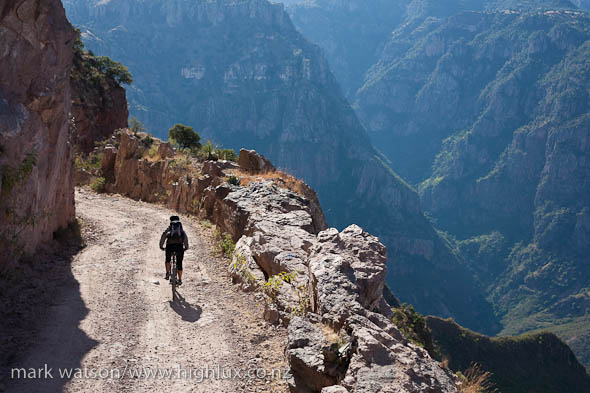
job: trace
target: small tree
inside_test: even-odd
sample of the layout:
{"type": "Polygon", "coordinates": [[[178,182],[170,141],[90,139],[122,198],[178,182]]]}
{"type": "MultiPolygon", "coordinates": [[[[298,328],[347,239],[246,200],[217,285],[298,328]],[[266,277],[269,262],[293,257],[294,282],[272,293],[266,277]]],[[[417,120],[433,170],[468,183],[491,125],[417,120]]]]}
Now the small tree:
{"type": "Polygon", "coordinates": [[[143,132],[146,130],[142,123],[134,116],[130,118],[129,123],[129,128],[136,134],[139,132],[143,132]]]}
{"type": "Polygon", "coordinates": [[[108,77],[113,78],[117,83],[122,84],[131,84],[133,81],[132,75],[124,65],[118,62],[114,61],[108,57],[104,56],[95,56],[95,63],[99,71],[103,73],[108,77]]]}
{"type": "Polygon", "coordinates": [[[215,155],[216,148],[209,139],[206,145],[203,146],[202,150],[205,155],[206,153],[206,160],[217,160],[217,158],[215,155]]]}
{"type": "Polygon", "coordinates": [[[181,148],[186,149],[196,148],[200,147],[200,137],[198,133],[191,127],[180,124],[177,124],[169,130],[169,139],[179,145],[181,148]]]}

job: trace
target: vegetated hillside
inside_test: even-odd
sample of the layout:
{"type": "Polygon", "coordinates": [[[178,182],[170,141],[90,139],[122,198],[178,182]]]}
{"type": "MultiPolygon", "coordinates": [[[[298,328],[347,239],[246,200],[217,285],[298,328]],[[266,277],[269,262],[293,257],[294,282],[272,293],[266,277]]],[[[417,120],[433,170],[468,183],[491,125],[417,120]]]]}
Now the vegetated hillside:
{"type": "Polygon", "coordinates": [[[392,161],[393,168],[418,184],[423,206],[436,220],[437,226],[457,238],[457,249],[472,265],[485,285],[506,333],[514,334],[541,327],[562,326],[558,332],[587,364],[589,325],[580,323],[588,312],[588,298],[590,234],[590,99],[590,18],[584,12],[562,10],[539,12],[462,13],[445,19],[427,21],[412,31],[398,30],[384,51],[381,61],[371,69],[370,77],[358,96],[358,110],[374,141],[392,161]]]}
{"type": "Polygon", "coordinates": [[[175,123],[180,122],[193,126],[204,138],[211,138],[224,146],[238,148],[244,146],[257,149],[279,166],[302,178],[317,190],[329,224],[341,228],[354,222],[378,235],[388,247],[390,259],[388,281],[401,298],[414,304],[422,312],[454,317],[471,328],[490,330],[494,323],[491,309],[481,295],[482,291],[469,269],[423,216],[416,192],[391,171],[386,162],[371,146],[365,131],[342,94],[319,48],[311,44],[296,31],[282,5],[260,0],[212,1],[119,1],[101,2],[68,0],[66,4],[69,17],[82,30],[87,46],[99,54],[108,55],[128,66],[134,77],[134,84],[129,90],[130,112],[144,122],[149,130],[161,136],[175,123]]]}
{"type": "Polygon", "coordinates": [[[569,347],[552,333],[540,333],[511,337],[501,337],[491,338],[473,332],[458,325],[453,321],[427,316],[426,322],[431,334],[439,360],[447,359],[449,368],[456,372],[468,369],[473,363],[477,363],[483,371],[491,372],[491,380],[501,393],[539,393],[570,392],[574,393],[590,391],[590,378],[569,347]]]}

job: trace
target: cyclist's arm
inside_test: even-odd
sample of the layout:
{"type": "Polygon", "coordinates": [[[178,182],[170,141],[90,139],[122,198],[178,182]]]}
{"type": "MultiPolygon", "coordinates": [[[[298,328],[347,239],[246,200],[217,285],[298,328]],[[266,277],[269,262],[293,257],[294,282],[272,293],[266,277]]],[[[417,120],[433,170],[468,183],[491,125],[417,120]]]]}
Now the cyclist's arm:
{"type": "Polygon", "coordinates": [[[185,234],[187,233],[183,233],[184,236],[183,237],[184,249],[187,250],[188,250],[189,247],[188,242],[188,236],[185,234]]]}
{"type": "Polygon", "coordinates": [[[160,240],[159,247],[162,249],[164,246],[165,240],[166,242],[167,235],[167,231],[164,231],[162,235],[160,240]]]}

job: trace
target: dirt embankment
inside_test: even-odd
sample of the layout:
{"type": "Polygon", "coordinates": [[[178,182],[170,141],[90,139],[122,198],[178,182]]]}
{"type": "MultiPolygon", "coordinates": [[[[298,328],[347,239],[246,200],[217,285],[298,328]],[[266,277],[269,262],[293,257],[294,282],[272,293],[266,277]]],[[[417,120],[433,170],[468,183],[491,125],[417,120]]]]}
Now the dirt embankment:
{"type": "Polygon", "coordinates": [[[87,246],[73,258],[71,268],[72,279],[66,287],[61,288],[45,311],[37,333],[21,337],[21,353],[10,361],[9,368],[21,367],[36,378],[4,379],[5,389],[16,392],[55,391],[79,391],[110,392],[115,391],[242,392],[286,392],[286,385],[280,378],[271,378],[270,374],[274,368],[284,371],[286,366],[283,353],[286,337],[284,329],[271,326],[261,320],[263,307],[254,294],[245,294],[230,283],[225,261],[215,255],[210,229],[186,217],[183,221],[190,241],[190,249],[185,255],[183,284],[179,290],[180,298],[172,303],[170,286],[163,278],[163,252],[158,249],[158,240],[172,212],[161,207],[116,196],[99,195],[79,189],[76,196],[77,214],[86,227],[87,246]],[[60,369],[81,369],[86,375],[70,378],[60,378],[60,369]],[[52,368],[52,378],[45,378],[45,370],[31,374],[29,368],[45,368],[52,368]],[[247,369],[257,370],[258,377],[250,378],[247,369]]]}

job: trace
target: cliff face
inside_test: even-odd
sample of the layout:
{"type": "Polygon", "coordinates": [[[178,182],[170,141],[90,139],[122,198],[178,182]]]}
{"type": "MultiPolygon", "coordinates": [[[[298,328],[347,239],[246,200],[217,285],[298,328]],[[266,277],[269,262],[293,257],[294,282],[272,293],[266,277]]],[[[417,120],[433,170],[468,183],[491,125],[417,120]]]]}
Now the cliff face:
{"type": "Polygon", "coordinates": [[[74,138],[77,150],[83,153],[90,153],[94,147],[94,142],[103,140],[112,134],[115,129],[127,127],[128,111],[125,89],[113,77],[106,74],[96,66],[97,58],[84,50],[82,46],[75,46],[72,71],[70,80],[72,104],[71,111],[75,127],[74,138]]]}
{"type": "Polygon", "coordinates": [[[59,0],[40,1],[30,0],[21,1],[7,0],[0,7],[0,42],[8,43],[0,53],[0,165],[2,173],[0,208],[0,234],[2,238],[3,257],[8,258],[11,251],[31,251],[41,242],[51,239],[53,232],[60,227],[66,226],[74,217],[74,191],[71,179],[72,167],[72,148],[69,141],[70,125],[68,115],[70,111],[70,96],[69,77],[72,61],[72,44],[75,36],[73,28],[66,19],[64,10],[59,0]]]}

